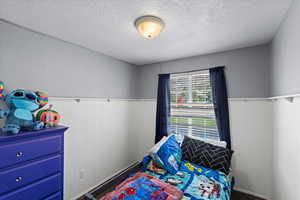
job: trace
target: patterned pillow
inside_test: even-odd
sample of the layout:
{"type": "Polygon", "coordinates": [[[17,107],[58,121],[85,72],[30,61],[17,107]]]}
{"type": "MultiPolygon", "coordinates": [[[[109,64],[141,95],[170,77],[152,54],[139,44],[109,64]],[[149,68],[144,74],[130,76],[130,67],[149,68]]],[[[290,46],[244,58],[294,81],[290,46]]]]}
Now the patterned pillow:
{"type": "Polygon", "coordinates": [[[151,149],[153,150],[149,153],[155,163],[159,166],[165,169],[170,173],[172,174],[176,174],[179,168],[179,166],[181,162],[182,154],[180,146],[176,139],[174,135],[169,135],[166,140],[165,138],[163,141],[158,147],[151,149]]]}
{"type": "Polygon", "coordinates": [[[231,156],[232,158],[233,151],[225,148],[216,146],[202,141],[193,139],[185,136],[182,146],[181,145],[183,155],[183,159],[189,161],[198,165],[217,170],[222,172],[226,174],[228,174],[230,170],[231,160],[231,156]]]}

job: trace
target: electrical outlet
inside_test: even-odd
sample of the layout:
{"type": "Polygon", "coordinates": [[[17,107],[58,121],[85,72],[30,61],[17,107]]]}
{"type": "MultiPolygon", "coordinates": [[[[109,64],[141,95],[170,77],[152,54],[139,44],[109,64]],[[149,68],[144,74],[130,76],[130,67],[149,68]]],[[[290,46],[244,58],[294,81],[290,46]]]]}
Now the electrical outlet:
{"type": "Polygon", "coordinates": [[[79,173],[79,177],[81,180],[84,179],[85,173],[84,169],[81,169],[79,173]]]}

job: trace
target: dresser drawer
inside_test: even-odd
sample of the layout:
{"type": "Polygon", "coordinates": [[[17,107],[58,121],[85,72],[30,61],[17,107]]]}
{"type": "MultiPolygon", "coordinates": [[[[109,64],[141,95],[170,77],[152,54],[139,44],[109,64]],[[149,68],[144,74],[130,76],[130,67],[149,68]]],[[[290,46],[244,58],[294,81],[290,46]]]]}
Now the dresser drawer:
{"type": "Polygon", "coordinates": [[[63,139],[62,136],[55,136],[51,137],[41,138],[33,140],[14,143],[12,144],[8,144],[0,146],[0,168],[6,167],[12,165],[29,160],[30,160],[46,155],[54,153],[59,152],[61,151],[63,139]]]}
{"type": "Polygon", "coordinates": [[[62,185],[61,181],[62,179],[61,174],[57,174],[55,175],[47,178],[24,187],[20,189],[4,195],[0,196],[0,200],[38,200],[43,199],[54,193],[59,191],[62,189],[62,185]]]}
{"type": "Polygon", "coordinates": [[[62,200],[62,193],[60,192],[58,192],[44,199],[45,200],[62,200]]]}
{"type": "Polygon", "coordinates": [[[34,182],[43,178],[57,173],[61,170],[62,164],[61,155],[56,156],[34,162],[24,165],[21,166],[17,168],[13,168],[5,171],[0,171],[0,195],[24,186],[34,182]]]}

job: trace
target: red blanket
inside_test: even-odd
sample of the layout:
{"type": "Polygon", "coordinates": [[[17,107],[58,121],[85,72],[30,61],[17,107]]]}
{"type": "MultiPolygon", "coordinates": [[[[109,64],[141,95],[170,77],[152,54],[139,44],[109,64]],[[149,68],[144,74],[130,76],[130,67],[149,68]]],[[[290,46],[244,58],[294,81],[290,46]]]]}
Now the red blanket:
{"type": "Polygon", "coordinates": [[[125,199],[140,200],[146,200],[150,199],[157,200],[179,200],[183,197],[183,192],[179,190],[175,187],[169,184],[163,182],[144,173],[138,173],[134,176],[128,178],[115,188],[113,192],[108,193],[103,197],[99,200],[121,200],[125,199]]]}

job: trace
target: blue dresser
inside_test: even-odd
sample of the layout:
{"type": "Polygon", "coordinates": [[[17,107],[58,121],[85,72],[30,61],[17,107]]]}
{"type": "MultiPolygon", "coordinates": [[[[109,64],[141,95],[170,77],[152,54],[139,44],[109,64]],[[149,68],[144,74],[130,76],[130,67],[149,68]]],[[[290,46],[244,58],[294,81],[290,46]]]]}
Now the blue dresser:
{"type": "Polygon", "coordinates": [[[67,127],[59,126],[52,128],[44,129],[39,131],[25,132],[19,134],[15,136],[0,136],[0,200],[63,200],[64,147],[64,133],[67,127]]]}

